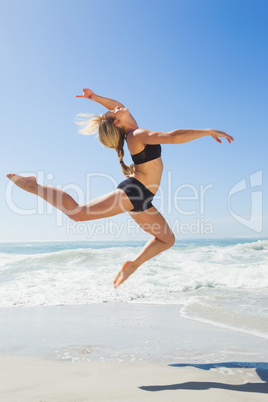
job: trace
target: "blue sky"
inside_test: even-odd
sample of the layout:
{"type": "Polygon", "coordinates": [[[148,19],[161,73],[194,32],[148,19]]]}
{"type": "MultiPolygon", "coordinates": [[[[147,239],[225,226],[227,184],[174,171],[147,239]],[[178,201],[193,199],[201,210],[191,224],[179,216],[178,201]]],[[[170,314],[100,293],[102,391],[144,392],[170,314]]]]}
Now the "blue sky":
{"type": "MultiPolygon", "coordinates": [[[[231,144],[224,140],[221,145],[208,136],[183,145],[163,145],[162,150],[164,166],[161,199],[156,197],[154,204],[176,229],[175,238],[203,236],[201,222],[211,228],[210,237],[235,237],[244,236],[261,238],[268,235],[267,222],[267,67],[267,22],[268,2],[259,0],[178,0],[174,1],[68,0],[0,0],[1,106],[1,158],[0,162],[1,212],[1,226],[0,241],[17,240],[49,240],[114,239],[115,235],[103,220],[90,224],[91,237],[83,226],[76,230],[65,217],[54,212],[32,195],[9,186],[5,174],[10,172],[34,174],[44,184],[56,186],[69,186],[70,194],[76,196],[75,188],[88,201],[114,189],[112,180],[117,183],[124,179],[115,152],[102,146],[95,137],[78,135],[74,117],[81,112],[101,114],[105,109],[96,103],[75,97],[84,87],[88,87],[98,94],[116,99],[128,106],[140,126],[151,130],[166,131],[182,128],[212,128],[228,132],[236,140],[231,144]],[[181,196],[195,196],[196,199],[176,201],[179,208],[173,205],[175,193],[181,196]],[[228,200],[231,189],[240,181],[242,187],[228,200]],[[202,207],[202,187],[210,186],[203,197],[204,211],[202,207]],[[256,173],[252,180],[257,186],[250,190],[250,178],[256,173]],[[193,224],[200,225],[195,235],[193,224]],[[89,187],[89,175],[95,174],[89,187]]],[[[128,213],[107,220],[127,229],[128,213]]],[[[137,236],[134,230],[117,237],[123,240],[137,236]]],[[[126,162],[132,161],[126,149],[126,162]]],[[[141,231],[138,236],[147,238],[141,231]]]]}

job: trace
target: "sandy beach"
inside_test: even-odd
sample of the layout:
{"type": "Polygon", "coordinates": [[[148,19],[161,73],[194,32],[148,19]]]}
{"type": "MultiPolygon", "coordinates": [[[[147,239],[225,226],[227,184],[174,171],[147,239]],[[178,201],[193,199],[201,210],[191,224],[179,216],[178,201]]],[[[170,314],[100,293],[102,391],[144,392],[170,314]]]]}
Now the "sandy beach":
{"type": "Polygon", "coordinates": [[[22,308],[0,308],[1,335],[0,340],[0,374],[1,378],[0,391],[0,401],[156,401],[160,400],[173,401],[193,401],[197,400],[216,401],[261,401],[267,399],[268,387],[268,356],[267,339],[245,333],[223,328],[181,317],[180,307],[172,305],[157,305],[114,303],[105,303],[83,306],[61,306],[22,308]]]}

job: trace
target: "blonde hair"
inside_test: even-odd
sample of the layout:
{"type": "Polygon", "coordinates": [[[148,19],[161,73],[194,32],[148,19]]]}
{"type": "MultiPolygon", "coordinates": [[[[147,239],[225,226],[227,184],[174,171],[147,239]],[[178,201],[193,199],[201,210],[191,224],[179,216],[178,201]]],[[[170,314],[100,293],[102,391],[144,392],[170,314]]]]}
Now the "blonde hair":
{"type": "Polygon", "coordinates": [[[123,129],[118,127],[114,125],[114,119],[110,116],[105,116],[104,114],[98,115],[81,114],[77,115],[85,119],[83,120],[77,120],[75,123],[84,127],[78,132],[85,135],[90,135],[98,131],[98,138],[101,143],[105,146],[109,148],[115,149],[117,152],[120,164],[123,174],[128,178],[135,170],[134,163],[128,166],[123,162],[124,150],[125,133],[123,129]]]}

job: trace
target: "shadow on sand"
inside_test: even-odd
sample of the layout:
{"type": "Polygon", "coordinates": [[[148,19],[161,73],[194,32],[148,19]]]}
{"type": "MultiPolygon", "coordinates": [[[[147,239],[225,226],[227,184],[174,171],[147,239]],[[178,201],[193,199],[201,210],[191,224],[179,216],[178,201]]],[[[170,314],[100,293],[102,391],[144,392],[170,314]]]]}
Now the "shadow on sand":
{"type": "Polygon", "coordinates": [[[250,368],[254,368],[259,377],[263,382],[251,383],[239,384],[235,385],[215,382],[196,382],[194,381],[182,383],[166,385],[141,386],[140,389],[153,392],[157,391],[172,390],[204,390],[212,388],[217,389],[223,389],[235,391],[245,392],[264,393],[268,393],[268,363],[248,362],[227,362],[225,363],[203,364],[171,364],[168,366],[175,367],[192,367],[197,368],[203,370],[207,370],[219,368],[229,368],[233,369],[237,368],[241,369],[242,368],[246,369],[250,368]]]}

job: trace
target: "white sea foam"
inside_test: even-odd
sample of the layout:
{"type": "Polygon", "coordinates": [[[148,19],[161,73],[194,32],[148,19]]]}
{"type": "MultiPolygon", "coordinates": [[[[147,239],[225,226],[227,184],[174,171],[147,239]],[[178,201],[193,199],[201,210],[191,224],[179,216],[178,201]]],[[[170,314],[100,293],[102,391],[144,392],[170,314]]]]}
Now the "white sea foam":
{"type": "Polygon", "coordinates": [[[243,328],[243,321],[247,316],[248,327],[244,329],[252,332],[256,324],[252,317],[260,318],[260,333],[267,334],[266,328],[268,320],[267,304],[268,272],[268,240],[241,243],[219,242],[215,244],[200,245],[189,242],[182,245],[178,244],[144,264],[121,286],[116,291],[113,287],[113,279],[126,259],[133,259],[141,249],[141,245],[98,243],[85,244],[78,248],[76,244],[38,243],[17,244],[2,245],[0,256],[0,307],[54,305],[79,305],[92,303],[117,302],[163,304],[175,304],[184,306],[183,312],[188,318],[201,319],[236,328],[243,328]],[[236,326],[232,320],[237,320],[236,326]]]}

